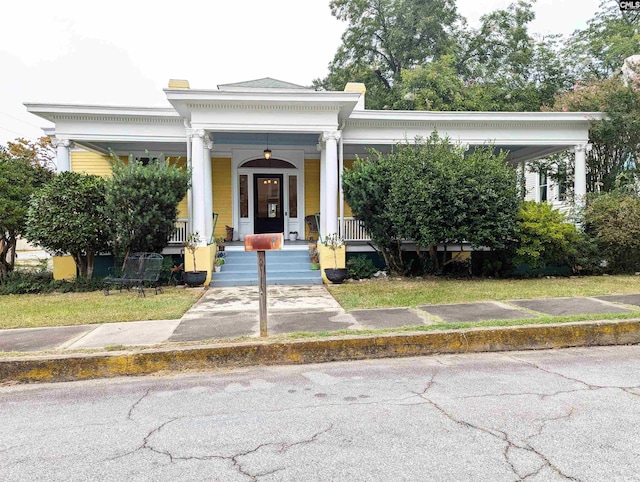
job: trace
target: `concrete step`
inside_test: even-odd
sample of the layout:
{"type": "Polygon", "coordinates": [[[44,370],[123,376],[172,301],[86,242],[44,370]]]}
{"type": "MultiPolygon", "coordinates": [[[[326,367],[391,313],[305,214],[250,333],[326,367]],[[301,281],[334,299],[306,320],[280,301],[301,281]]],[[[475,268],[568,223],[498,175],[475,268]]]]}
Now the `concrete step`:
{"type": "MultiPolygon", "coordinates": [[[[310,270],[310,261],[307,250],[266,251],[266,261],[267,285],[276,285],[293,284],[297,285],[322,284],[322,279],[320,270],[310,270]]],[[[257,252],[226,251],[225,257],[225,264],[221,266],[221,271],[213,274],[210,286],[214,287],[231,286],[254,286],[258,284],[257,252]]]]}

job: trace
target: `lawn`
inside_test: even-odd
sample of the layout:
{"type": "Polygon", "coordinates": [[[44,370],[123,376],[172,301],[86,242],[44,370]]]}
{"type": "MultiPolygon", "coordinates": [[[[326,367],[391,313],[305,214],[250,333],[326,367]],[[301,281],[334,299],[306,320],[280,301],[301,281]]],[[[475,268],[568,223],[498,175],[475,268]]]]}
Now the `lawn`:
{"type": "Polygon", "coordinates": [[[114,290],[106,297],[103,292],[14,295],[0,296],[0,329],[89,324],[161,319],[178,319],[205,293],[200,289],[188,289],[165,287],[164,293],[155,295],[153,290],[146,290],[147,294],[144,298],[138,296],[134,289],[130,292],[114,290]]]}
{"type": "Polygon", "coordinates": [[[520,279],[516,280],[482,279],[472,280],[449,279],[391,280],[352,282],[341,285],[332,285],[327,288],[345,310],[389,307],[414,307],[420,305],[457,303],[478,301],[577,296],[592,296],[614,294],[640,293],[640,276],[595,276],[590,277],[520,279]]]}

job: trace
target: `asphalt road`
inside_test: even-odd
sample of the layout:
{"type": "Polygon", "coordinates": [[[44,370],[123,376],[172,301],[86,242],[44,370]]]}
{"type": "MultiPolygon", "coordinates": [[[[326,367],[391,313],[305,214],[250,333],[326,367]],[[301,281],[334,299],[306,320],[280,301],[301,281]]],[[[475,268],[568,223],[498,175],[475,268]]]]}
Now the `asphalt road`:
{"type": "Polygon", "coordinates": [[[248,481],[252,480],[337,481],[453,480],[458,481],[568,480],[619,481],[640,479],[640,346],[424,357],[284,367],[263,367],[231,371],[39,385],[0,386],[0,480],[203,480],[248,481]]]}

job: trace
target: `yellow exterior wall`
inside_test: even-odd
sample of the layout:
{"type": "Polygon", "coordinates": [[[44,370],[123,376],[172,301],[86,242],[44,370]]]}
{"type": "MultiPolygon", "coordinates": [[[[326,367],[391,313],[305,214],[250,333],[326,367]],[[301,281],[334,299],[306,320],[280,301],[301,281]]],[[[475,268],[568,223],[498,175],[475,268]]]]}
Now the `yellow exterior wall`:
{"type": "MultiPolygon", "coordinates": [[[[102,155],[94,152],[84,151],[86,152],[71,152],[71,168],[73,172],[79,172],[89,174],[99,175],[106,178],[111,176],[111,169],[110,156],[106,155],[102,155]]],[[[178,206],[178,218],[188,218],[188,200],[186,195],[178,206]]],[[[186,169],[186,157],[169,157],[170,163],[175,164],[186,169]]],[[[128,156],[119,156],[126,163],[128,160],[128,156]]]]}
{"type": "MultiPolygon", "coordinates": [[[[204,284],[207,285],[211,282],[211,278],[213,269],[213,264],[216,258],[217,246],[214,244],[208,246],[196,248],[195,254],[197,271],[207,271],[207,277],[204,284]]],[[[193,271],[193,256],[190,251],[185,250],[184,261],[185,259],[185,271],[193,271]]]]}
{"type": "Polygon", "coordinates": [[[225,225],[233,226],[232,211],[232,166],[231,159],[227,158],[212,158],[212,173],[213,203],[213,211],[219,215],[214,235],[216,237],[225,237],[226,234],[225,225]]]}
{"type": "Polygon", "coordinates": [[[53,276],[55,280],[72,280],[76,278],[76,267],[75,262],[72,256],[68,255],[66,256],[53,256],[53,276]]]}
{"type": "Polygon", "coordinates": [[[335,251],[335,260],[334,257],[334,251],[319,242],[317,246],[318,251],[322,277],[324,284],[332,284],[327,278],[323,269],[346,268],[346,249],[344,245],[335,251]]]}
{"type": "Polygon", "coordinates": [[[76,172],[98,175],[104,177],[111,177],[111,168],[110,157],[107,155],[103,155],[93,152],[86,151],[84,152],[71,152],[71,171],[76,172]]]}
{"type": "MultiPolygon", "coordinates": [[[[344,168],[345,170],[350,169],[348,170],[352,169],[355,162],[355,160],[351,159],[345,159],[344,162],[344,168]]],[[[344,216],[347,217],[352,217],[353,215],[352,211],[349,205],[345,202],[344,203],[344,216]]]]}
{"type": "MultiPolygon", "coordinates": [[[[305,159],[304,182],[305,216],[314,214],[320,212],[320,160],[316,159],[305,159]]],[[[307,226],[305,224],[305,239],[309,239],[309,231],[307,226]]]]}

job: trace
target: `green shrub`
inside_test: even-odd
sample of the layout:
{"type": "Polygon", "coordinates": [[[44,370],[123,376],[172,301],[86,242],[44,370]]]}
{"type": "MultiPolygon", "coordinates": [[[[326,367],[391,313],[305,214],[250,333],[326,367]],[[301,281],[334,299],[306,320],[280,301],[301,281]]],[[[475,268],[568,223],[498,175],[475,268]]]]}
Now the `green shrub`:
{"type": "Polygon", "coordinates": [[[0,285],[0,295],[37,294],[56,292],[85,292],[102,290],[104,285],[101,279],[97,279],[77,278],[71,281],[59,280],[53,280],[53,276],[51,272],[43,269],[34,269],[28,270],[17,270],[10,272],[0,285]]]}
{"type": "Polygon", "coordinates": [[[52,273],[44,270],[15,270],[8,273],[0,285],[0,295],[22,294],[33,293],[47,293],[54,290],[54,283],[52,273]]]}
{"type": "Polygon", "coordinates": [[[617,273],[640,271],[640,199],[636,196],[616,191],[612,191],[589,198],[583,217],[585,233],[592,237],[599,251],[599,257],[606,262],[606,271],[617,273]]]}
{"type": "Polygon", "coordinates": [[[347,267],[349,271],[349,276],[354,279],[366,279],[371,278],[372,275],[378,271],[378,269],[375,265],[371,259],[364,255],[359,255],[349,259],[347,262],[347,267]]]}
{"type": "Polygon", "coordinates": [[[564,215],[546,203],[537,203],[533,201],[528,201],[523,203],[518,215],[516,231],[517,235],[514,260],[515,265],[527,264],[531,269],[539,269],[551,265],[567,265],[572,266],[577,255],[576,247],[580,240],[580,234],[572,223],[566,222],[564,215]]]}

